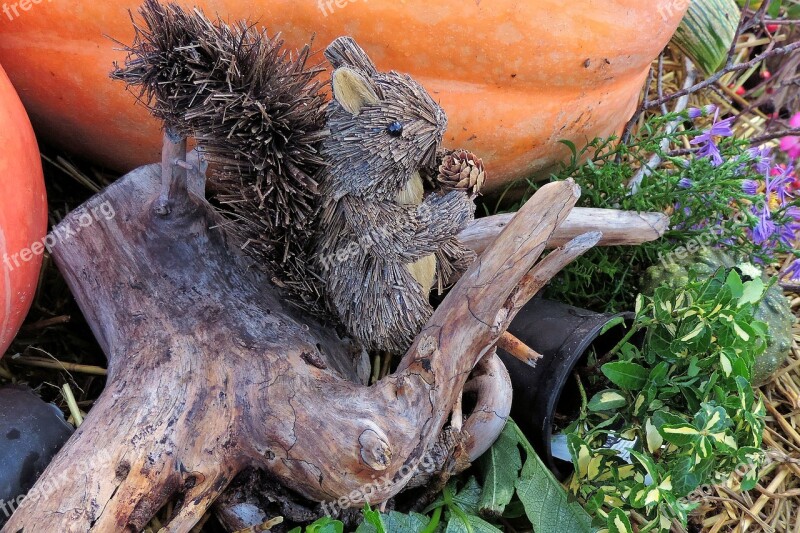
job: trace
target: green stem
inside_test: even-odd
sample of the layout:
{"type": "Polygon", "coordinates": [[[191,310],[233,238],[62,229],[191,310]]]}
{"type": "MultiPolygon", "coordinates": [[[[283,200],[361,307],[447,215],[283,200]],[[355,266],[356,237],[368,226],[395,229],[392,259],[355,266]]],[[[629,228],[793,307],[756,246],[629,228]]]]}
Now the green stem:
{"type": "Polygon", "coordinates": [[[634,324],[628,332],[606,355],[603,359],[606,361],[612,357],[620,350],[622,346],[629,342],[632,337],[647,326],[639,324],[634,324]]]}
{"type": "Polygon", "coordinates": [[[449,510],[458,517],[462,522],[469,533],[474,533],[474,531],[465,512],[456,505],[453,505],[449,510]]]}
{"type": "Polygon", "coordinates": [[[586,410],[588,405],[588,401],[586,392],[579,375],[576,371],[574,376],[578,386],[581,398],[581,411],[583,414],[586,410]]]}
{"type": "Polygon", "coordinates": [[[444,501],[451,513],[457,516],[462,522],[469,533],[473,533],[473,529],[468,520],[466,513],[455,504],[453,500],[453,490],[450,485],[447,485],[443,493],[444,501]]]}
{"type": "Polygon", "coordinates": [[[441,518],[442,508],[438,507],[434,511],[429,523],[420,533],[434,533],[438,526],[441,518]]]}

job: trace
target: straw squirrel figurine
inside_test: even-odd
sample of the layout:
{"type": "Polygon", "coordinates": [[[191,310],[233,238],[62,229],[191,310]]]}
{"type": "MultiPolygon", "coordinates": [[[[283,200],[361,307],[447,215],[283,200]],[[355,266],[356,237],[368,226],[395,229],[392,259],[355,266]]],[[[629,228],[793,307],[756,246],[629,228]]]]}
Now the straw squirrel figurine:
{"type": "Polygon", "coordinates": [[[319,319],[342,325],[366,350],[405,351],[433,312],[428,297],[435,284],[441,291],[475,259],[455,237],[473,218],[474,206],[470,196],[483,175],[467,156],[457,159],[437,153],[447,124],[446,114],[411,77],[393,72],[379,73],[367,55],[350,37],[337,38],[325,52],[334,69],[332,76],[333,101],[327,102],[317,77],[324,69],[309,64],[310,46],[293,55],[285,51],[280,37],[244,23],[232,25],[207,19],[201,12],[147,0],[141,12],[145,23],[128,49],[125,65],[117,65],[111,76],[127,83],[172,132],[195,139],[209,166],[208,185],[229,237],[284,294],[288,303],[319,319]]]}
{"type": "Polygon", "coordinates": [[[367,349],[398,353],[406,350],[432,314],[429,295],[435,283],[442,287],[471,263],[474,255],[457,241],[456,235],[473,220],[474,204],[467,191],[459,190],[426,192],[423,173],[435,173],[437,155],[447,123],[445,112],[412,77],[394,72],[380,73],[367,55],[351,38],[343,37],[333,42],[324,53],[335,69],[332,75],[333,99],[327,107],[328,136],[323,142],[322,154],[328,165],[326,180],[322,193],[321,234],[316,258],[325,283],[328,305],[350,333],[367,349]]]}

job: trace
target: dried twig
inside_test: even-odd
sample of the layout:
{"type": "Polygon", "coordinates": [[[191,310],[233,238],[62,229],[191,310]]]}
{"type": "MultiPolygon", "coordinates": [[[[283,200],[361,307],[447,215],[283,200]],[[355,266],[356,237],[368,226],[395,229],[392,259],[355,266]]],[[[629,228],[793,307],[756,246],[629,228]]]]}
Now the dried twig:
{"type": "MultiPolygon", "coordinates": [[[[654,154],[648,162],[641,167],[628,184],[631,194],[637,193],[643,179],[647,176],[661,163],[662,159],[659,154],[654,154]]],[[[695,83],[697,72],[692,62],[688,59],[685,60],[686,77],[684,88],[690,87],[695,83]]],[[[662,140],[661,145],[662,151],[666,151],[669,147],[670,141],[669,136],[676,131],[683,121],[678,119],[669,123],[666,128],[667,137],[662,140]]],[[[689,95],[687,94],[680,98],[675,106],[674,112],[681,112],[687,108],[689,101],[689,95]]],[[[659,82],[659,94],[661,98],[662,89],[659,82]]],[[[667,113],[665,103],[661,112],[667,113]]],[[[661,64],[663,55],[658,59],[661,64]]]]}
{"type": "Polygon", "coordinates": [[[107,375],[107,370],[96,366],[78,364],[58,361],[40,357],[28,356],[7,357],[9,363],[27,366],[51,369],[101,376],[107,375]]]}

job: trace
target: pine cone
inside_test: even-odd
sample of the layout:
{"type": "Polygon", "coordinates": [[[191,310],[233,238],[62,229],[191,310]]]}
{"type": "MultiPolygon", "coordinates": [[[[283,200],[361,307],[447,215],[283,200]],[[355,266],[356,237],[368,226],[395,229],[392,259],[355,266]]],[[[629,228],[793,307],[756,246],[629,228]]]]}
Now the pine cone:
{"type": "Polygon", "coordinates": [[[479,194],[486,178],[486,172],[482,160],[472,153],[466,150],[457,150],[444,156],[440,165],[437,180],[444,190],[458,190],[468,192],[471,196],[479,194]]]}

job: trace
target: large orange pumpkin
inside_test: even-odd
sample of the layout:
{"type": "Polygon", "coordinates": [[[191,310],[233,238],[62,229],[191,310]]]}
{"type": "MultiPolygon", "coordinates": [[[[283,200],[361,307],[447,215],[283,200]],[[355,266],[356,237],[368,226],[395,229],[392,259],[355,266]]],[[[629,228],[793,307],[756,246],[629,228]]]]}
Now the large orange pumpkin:
{"type": "Polygon", "coordinates": [[[0,358],[16,334],[28,311],[36,288],[44,249],[43,240],[47,227],[47,207],[40,156],[35,136],[23,106],[5,72],[0,66],[0,358]]]}
{"type": "MultiPolygon", "coordinates": [[[[282,32],[290,47],[298,48],[316,32],[315,46],[320,49],[340,34],[352,34],[382,69],[393,69],[413,74],[439,99],[451,120],[445,144],[467,148],[482,156],[491,171],[491,187],[543,170],[562,158],[567,150],[557,142],[565,138],[579,145],[595,137],[615,133],[632,114],[649,65],[672,36],[689,2],[670,0],[436,0],[178,0],[182,5],[196,5],[227,20],[248,19],[267,26],[272,32],[282,32]]],[[[121,86],[107,77],[113,61],[124,59],[109,37],[130,44],[133,35],[128,10],[137,10],[138,0],[69,1],[65,0],[24,0],[27,10],[19,8],[0,15],[0,56],[42,136],[71,150],[121,170],[158,159],[159,127],[121,86]]]]}

